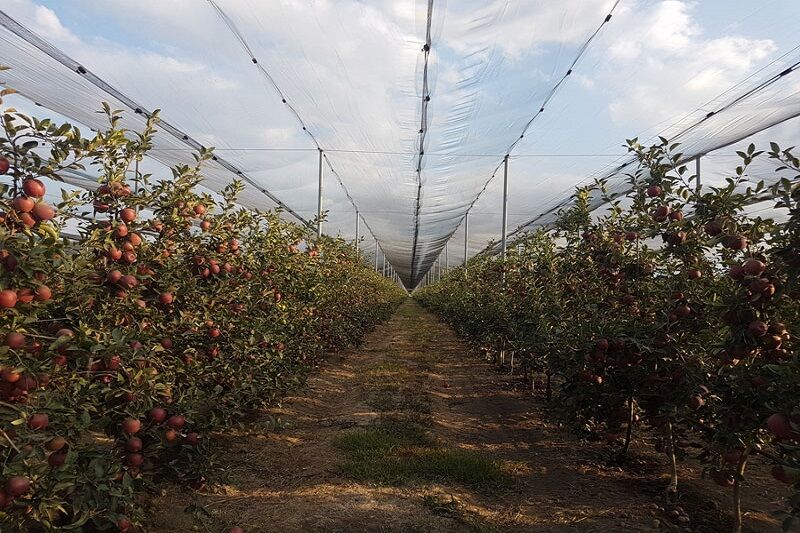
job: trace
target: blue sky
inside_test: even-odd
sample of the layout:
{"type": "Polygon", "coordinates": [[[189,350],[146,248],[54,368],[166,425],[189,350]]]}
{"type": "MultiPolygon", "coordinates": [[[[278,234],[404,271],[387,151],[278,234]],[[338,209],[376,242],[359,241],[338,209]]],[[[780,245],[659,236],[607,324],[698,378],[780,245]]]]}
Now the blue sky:
{"type": "MultiPolygon", "coordinates": [[[[679,119],[761,69],[776,70],[793,56],[777,60],[798,45],[795,22],[800,19],[800,3],[786,0],[738,1],[622,0],[610,23],[606,25],[565,84],[512,155],[551,154],[547,157],[519,157],[511,160],[510,227],[558,200],[573,186],[614,159],[595,154],[620,154],[625,137],[662,134],[679,119]]],[[[327,153],[329,158],[399,271],[410,258],[416,200],[415,147],[420,121],[421,54],[427,2],[419,0],[286,0],[282,1],[222,0],[218,2],[325,148],[398,152],[394,154],[327,153]]],[[[315,213],[316,156],[315,152],[231,151],[236,148],[310,148],[314,147],[207,1],[0,0],[0,8],[148,107],[163,109],[163,117],[206,143],[213,145],[307,217],[315,213]]],[[[423,174],[420,251],[430,264],[449,235],[460,242],[460,220],[512,141],[611,7],[609,0],[463,0],[459,2],[434,2],[430,109],[423,174]]],[[[473,209],[471,246],[475,252],[499,233],[499,180],[493,180],[473,209]]],[[[343,193],[330,178],[326,196],[330,231],[352,237],[354,215],[343,193]]],[[[784,106],[796,106],[797,80],[787,80],[784,106]]],[[[779,130],[790,139],[799,128],[791,122],[779,130]]],[[[86,94],[71,105],[96,106],[86,94]]],[[[68,115],[70,103],[53,99],[62,109],[68,115]]]]}

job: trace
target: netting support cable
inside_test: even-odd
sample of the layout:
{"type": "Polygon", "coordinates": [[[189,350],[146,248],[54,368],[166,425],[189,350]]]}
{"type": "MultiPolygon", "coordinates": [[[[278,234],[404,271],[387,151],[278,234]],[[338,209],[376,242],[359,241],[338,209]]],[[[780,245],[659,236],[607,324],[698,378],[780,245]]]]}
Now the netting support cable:
{"type": "Polygon", "coordinates": [[[428,0],[427,9],[426,32],[425,44],[422,49],[423,57],[423,72],[420,115],[419,144],[418,142],[419,151],[416,170],[417,180],[417,190],[414,220],[414,230],[410,271],[410,284],[415,284],[417,271],[416,264],[420,222],[420,217],[422,194],[422,174],[425,140],[428,127],[427,117],[430,98],[430,92],[428,79],[429,71],[429,59],[432,42],[431,32],[433,9],[433,0],[428,0]]]}
{"type": "MultiPolygon", "coordinates": [[[[64,66],[80,75],[85,80],[126,106],[135,113],[148,117],[152,116],[153,112],[148,110],[89,70],[59,49],[52,45],[0,10],[0,27],[4,28],[64,66]]],[[[213,160],[230,172],[249,184],[307,227],[310,223],[269,191],[232,164],[219,156],[214,156],[213,160]]],[[[195,151],[199,151],[205,147],[186,133],[161,118],[158,127],[195,151]]]]}

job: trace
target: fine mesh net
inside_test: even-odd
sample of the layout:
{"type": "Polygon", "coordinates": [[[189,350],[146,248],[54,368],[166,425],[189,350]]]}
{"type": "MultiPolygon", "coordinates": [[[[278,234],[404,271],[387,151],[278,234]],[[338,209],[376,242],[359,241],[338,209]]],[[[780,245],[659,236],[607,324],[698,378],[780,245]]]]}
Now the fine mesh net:
{"type": "MultiPolygon", "coordinates": [[[[237,177],[246,182],[241,204],[258,209],[284,208],[284,216],[304,224],[316,218],[320,153],[322,149],[324,233],[355,239],[357,218],[362,252],[382,269],[384,256],[408,287],[415,287],[436,261],[453,265],[474,254],[500,238],[502,223],[503,159],[509,154],[508,229],[513,234],[550,224],[577,184],[606,177],[613,192],[624,194],[631,164],[621,142],[636,135],[643,141],[662,135],[680,142],[687,161],[700,155],[704,186],[718,182],[737,162],[729,156],[740,143],[776,141],[789,145],[797,138],[800,82],[795,67],[800,61],[793,22],[800,14],[800,5],[775,0],[757,3],[609,0],[486,0],[320,1],[270,2],[239,0],[138,2],[0,0],[0,62],[12,68],[2,73],[2,83],[21,92],[9,104],[36,115],[51,113],[95,130],[106,126],[100,103],[124,110],[123,126],[141,130],[148,113],[160,108],[162,121],[145,171],[168,176],[166,167],[190,162],[198,146],[214,146],[217,158],[206,167],[204,187],[217,192],[237,177]],[[469,235],[463,221],[469,212],[469,235]]],[[[753,178],[776,179],[776,172],[766,164],[752,168],[753,178]]],[[[68,176],[69,187],[91,187],[92,176],[68,176]]]]}

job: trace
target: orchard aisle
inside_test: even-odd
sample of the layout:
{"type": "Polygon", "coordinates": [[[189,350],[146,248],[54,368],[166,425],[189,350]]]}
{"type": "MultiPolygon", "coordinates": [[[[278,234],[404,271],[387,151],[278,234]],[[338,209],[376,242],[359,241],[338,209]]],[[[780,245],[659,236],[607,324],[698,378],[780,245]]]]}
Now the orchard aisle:
{"type": "Polygon", "coordinates": [[[474,357],[450,329],[409,299],[389,321],[370,333],[361,347],[334,357],[300,390],[255,423],[247,434],[224,435],[223,485],[206,494],[173,491],[154,502],[157,510],[150,525],[155,531],[225,531],[237,524],[247,532],[301,532],[614,531],[652,530],[663,513],[655,507],[661,485],[639,474],[598,466],[603,457],[600,448],[587,446],[540,416],[540,403],[520,390],[518,378],[510,378],[474,357]]]}

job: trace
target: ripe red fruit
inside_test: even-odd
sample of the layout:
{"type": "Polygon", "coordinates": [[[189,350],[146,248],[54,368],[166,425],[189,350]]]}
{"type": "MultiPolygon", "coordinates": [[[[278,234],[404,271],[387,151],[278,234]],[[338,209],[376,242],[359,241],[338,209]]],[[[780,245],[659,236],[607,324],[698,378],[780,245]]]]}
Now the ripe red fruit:
{"type": "Polygon", "coordinates": [[[200,223],[200,227],[203,231],[207,231],[211,228],[211,224],[209,221],[205,220],[204,220],[200,223]]]}
{"type": "Polygon", "coordinates": [[[66,457],[66,453],[52,453],[48,458],[48,463],[51,467],[56,468],[60,467],[65,463],[66,457]]]}
{"type": "Polygon", "coordinates": [[[200,440],[199,434],[195,432],[189,432],[185,438],[185,442],[190,445],[195,446],[199,443],[199,438],[200,440]]]}
{"type": "Polygon", "coordinates": [[[128,229],[126,225],[125,224],[121,224],[116,227],[115,231],[115,235],[120,238],[125,238],[128,234],[128,229]]]}
{"type": "Polygon", "coordinates": [[[705,224],[704,229],[706,233],[710,236],[716,236],[723,232],[723,225],[721,221],[717,220],[712,220],[705,224]]]}
{"type": "Polygon", "coordinates": [[[651,197],[652,198],[658,197],[662,195],[663,191],[662,187],[658,185],[652,185],[647,188],[646,192],[647,196],[651,197]]]}
{"type": "Polygon", "coordinates": [[[36,225],[37,221],[30,213],[20,213],[19,216],[21,223],[30,228],[36,225]]]}
{"type": "Polygon", "coordinates": [[[168,350],[172,348],[173,347],[173,343],[171,339],[167,338],[162,338],[164,339],[161,339],[160,343],[163,348],[168,350]]]}
{"type": "Polygon", "coordinates": [[[110,284],[115,284],[119,282],[122,278],[123,274],[118,270],[113,270],[108,273],[106,277],[106,281],[110,284]]]}
{"type": "Polygon", "coordinates": [[[17,332],[9,332],[6,336],[5,340],[5,344],[10,348],[15,350],[20,349],[24,347],[26,342],[26,338],[24,334],[17,332]]]}
{"type": "Polygon", "coordinates": [[[75,333],[71,330],[67,328],[61,328],[56,332],[56,336],[58,337],[62,337],[66,336],[69,337],[73,337],[75,333]]]}
{"type": "Polygon", "coordinates": [[[167,411],[160,407],[154,407],[150,410],[149,415],[154,422],[159,423],[163,422],[167,417],[167,411]]]}
{"type": "Polygon", "coordinates": [[[127,251],[123,253],[123,260],[127,263],[131,264],[135,262],[137,258],[136,254],[131,251],[127,251]]]}
{"type": "Polygon", "coordinates": [[[29,288],[23,288],[19,289],[17,293],[18,303],[27,304],[31,303],[35,298],[35,294],[33,290],[29,288]]]}
{"type": "Polygon", "coordinates": [[[685,318],[691,315],[692,311],[691,307],[687,304],[683,304],[676,307],[674,311],[675,315],[680,318],[685,318]]]}
{"type": "Polygon", "coordinates": [[[122,428],[125,433],[130,434],[134,434],[140,431],[141,427],[141,423],[138,419],[130,418],[126,418],[122,423],[122,428]]]}
{"type": "Polygon", "coordinates": [[[31,416],[28,420],[27,424],[29,429],[33,430],[46,429],[49,425],[49,419],[48,414],[38,413],[31,416]]]}
{"type": "Polygon", "coordinates": [[[753,320],[748,326],[748,331],[755,337],[763,337],[768,331],[768,325],[762,321],[758,320],[753,320]]]}
{"type": "Polygon", "coordinates": [[[185,424],[185,418],[180,415],[173,415],[168,419],[167,424],[170,427],[176,429],[181,429],[185,424]]]}
{"type": "Polygon", "coordinates": [[[53,452],[61,450],[66,445],[66,441],[63,437],[57,436],[50,440],[45,446],[47,450],[53,452]]]}
{"type": "Polygon", "coordinates": [[[124,222],[129,223],[133,221],[137,218],[137,212],[132,208],[125,208],[120,211],[120,217],[124,222]]]}
{"type": "Polygon", "coordinates": [[[631,241],[636,241],[638,237],[638,233],[634,231],[629,231],[625,233],[625,236],[626,240],[631,241]]]}
{"type": "Polygon", "coordinates": [[[671,213],[670,212],[669,218],[674,221],[679,221],[683,220],[684,216],[682,212],[678,210],[671,213]]]}
{"type": "Polygon", "coordinates": [[[136,233],[130,233],[128,236],[128,243],[130,243],[130,245],[134,247],[138,247],[142,243],[142,239],[140,235],[136,233]]]}
{"type": "Polygon", "coordinates": [[[742,266],[743,270],[746,275],[754,276],[758,276],[762,274],[766,269],[766,265],[762,262],[756,259],[752,258],[746,261],[742,266]]]}
{"type": "Polygon", "coordinates": [[[199,204],[195,206],[194,207],[194,213],[199,216],[205,215],[206,211],[206,207],[203,205],[199,204]]]}
{"type": "Polygon", "coordinates": [[[743,250],[748,246],[748,242],[745,236],[739,235],[730,235],[725,238],[723,242],[723,246],[729,249],[734,250],[743,250]]]}
{"type": "Polygon", "coordinates": [[[228,533],[244,533],[244,529],[238,526],[234,526],[229,529],[228,533]]]}
{"type": "Polygon", "coordinates": [[[208,336],[212,338],[216,338],[220,336],[221,332],[218,328],[213,328],[208,330],[208,336]]]}
{"type": "Polygon", "coordinates": [[[124,518],[120,518],[117,522],[117,526],[120,532],[121,533],[126,533],[129,531],[132,524],[131,523],[129,519],[122,517],[124,518]]]}
{"type": "Polygon", "coordinates": [[[8,494],[13,497],[21,496],[27,493],[30,489],[30,481],[27,477],[21,476],[12,476],[7,481],[5,485],[5,489],[8,494]]]}
{"type": "Polygon", "coordinates": [[[665,205],[661,205],[655,209],[652,213],[652,217],[655,221],[662,222],[666,219],[670,212],[670,208],[665,205]]]}
{"type": "Polygon", "coordinates": [[[128,466],[133,467],[137,467],[141,466],[144,462],[144,456],[138,453],[131,453],[126,456],[126,462],[128,466]]]}
{"type": "Polygon", "coordinates": [[[695,410],[699,409],[705,404],[705,400],[700,396],[696,395],[691,397],[690,397],[687,403],[689,407],[695,410]]]}
{"type": "Polygon", "coordinates": [[[167,443],[173,444],[174,443],[178,441],[180,435],[173,429],[167,429],[164,433],[164,437],[167,443]]]}
{"type": "Polygon", "coordinates": [[[116,248],[112,248],[106,252],[107,257],[112,260],[115,261],[119,261],[122,257],[122,251],[116,248]]]}
{"type": "Polygon", "coordinates": [[[702,276],[702,272],[698,269],[691,269],[687,271],[687,275],[689,279],[698,279],[702,276]]]}
{"type": "Polygon", "coordinates": [[[169,292],[164,292],[166,293],[161,293],[159,296],[159,302],[163,305],[169,305],[173,303],[174,299],[174,298],[173,294],[169,292]]]}
{"type": "Polygon", "coordinates": [[[31,213],[37,221],[45,221],[50,220],[55,217],[56,212],[54,208],[48,204],[42,202],[35,204],[31,212],[31,213]]]}
{"type": "Polygon", "coordinates": [[[10,383],[15,383],[19,381],[21,374],[14,368],[9,367],[3,369],[0,375],[5,382],[10,383]]]}
{"type": "Polygon", "coordinates": [[[138,280],[135,276],[131,275],[125,275],[120,278],[119,283],[123,288],[128,289],[135,288],[138,284],[138,280]]]}
{"type": "Polygon", "coordinates": [[[137,453],[141,451],[143,447],[143,443],[141,439],[137,437],[131,437],[126,443],[126,451],[133,453],[137,453]]]}
{"type": "Polygon", "coordinates": [[[49,301],[52,297],[52,291],[47,285],[41,285],[35,289],[35,299],[38,301],[49,301]]]}
{"type": "Polygon", "coordinates": [[[0,157],[0,174],[6,174],[8,171],[10,167],[10,163],[8,159],[4,157],[0,157]]]}
{"type": "Polygon", "coordinates": [[[788,419],[783,415],[779,413],[775,413],[768,418],[766,422],[767,428],[772,434],[779,438],[785,439],[791,437],[793,431],[788,419]]]}
{"type": "Polygon", "coordinates": [[[744,279],[745,274],[743,269],[740,265],[735,265],[729,268],[729,277],[736,280],[740,280],[744,279]]]}
{"type": "Polygon", "coordinates": [[[5,308],[13,308],[16,304],[18,299],[17,292],[13,290],[9,289],[5,289],[0,291],[0,307],[5,308]]]}
{"type": "Polygon", "coordinates": [[[45,187],[43,183],[39,180],[34,178],[35,179],[27,179],[23,181],[22,187],[24,192],[27,196],[37,198],[41,198],[45,193],[45,187]]]}
{"type": "Polygon", "coordinates": [[[711,473],[711,477],[714,482],[720,486],[725,487],[732,487],[735,481],[732,475],[724,472],[718,471],[714,471],[711,473]]]}
{"type": "Polygon", "coordinates": [[[26,196],[18,196],[13,199],[12,204],[15,210],[19,213],[27,213],[32,211],[35,205],[34,200],[26,196]]]}

